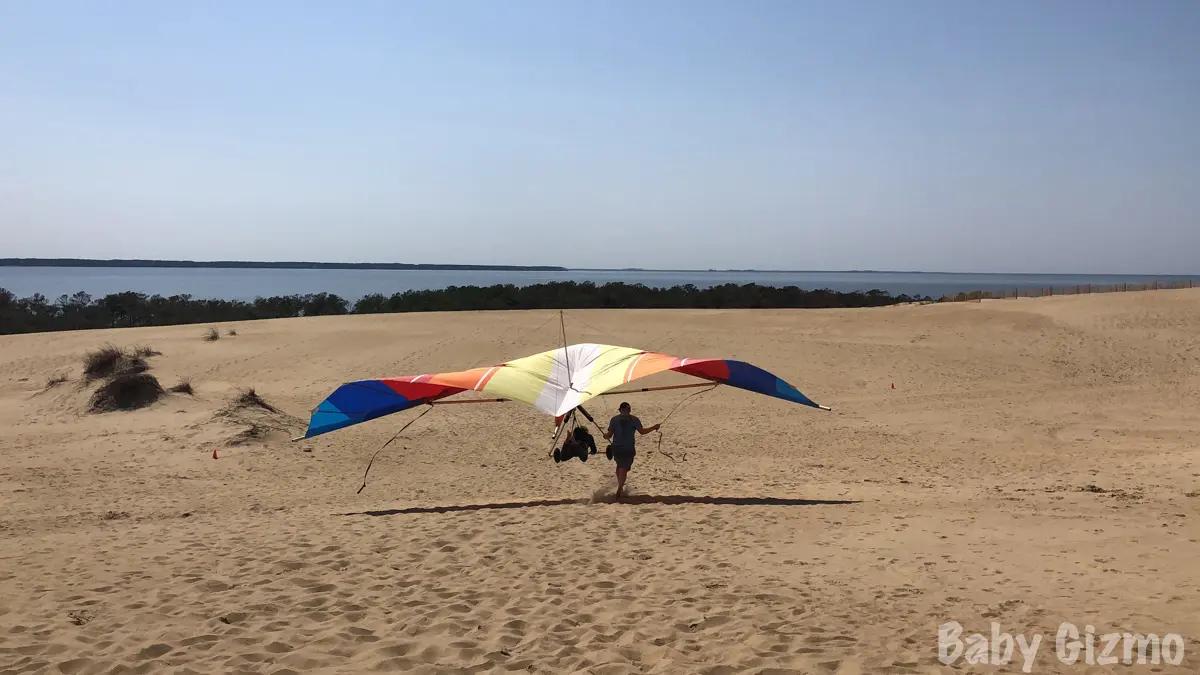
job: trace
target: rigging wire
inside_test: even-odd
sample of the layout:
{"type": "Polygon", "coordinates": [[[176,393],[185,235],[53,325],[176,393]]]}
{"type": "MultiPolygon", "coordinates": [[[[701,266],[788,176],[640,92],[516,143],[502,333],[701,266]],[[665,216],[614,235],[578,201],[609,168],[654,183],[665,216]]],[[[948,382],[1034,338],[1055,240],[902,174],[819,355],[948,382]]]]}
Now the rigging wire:
{"type": "Polygon", "coordinates": [[[645,349],[648,351],[652,351],[661,352],[664,347],[674,341],[674,335],[677,331],[669,329],[652,340],[647,343],[645,349]],[[664,339],[666,340],[660,344],[655,344],[664,339]]]}
{"type": "Polygon", "coordinates": [[[590,329],[598,334],[612,338],[617,338],[613,341],[617,343],[623,342],[623,339],[615,334],[601,329],[568,312],[563,313],[569,316],[575,321],[590,329]]]}
{"type": "MultiPolygon", "coordinates": [[[[525,332],[516,339],[506,343],[502,340],[499,340],[497,345],[502,351],[504,347],[519,344],[538,331],[545,327],[555,317],[551,315],[534,328],[525,332]]],[[[475,367],[480,367],[493,364],[492,359],[485,359],[476,363],[475,367]]],[[[514,330],[514,328],[510,328],[502,332],[501,336],[510,330],[514,330]]]]}

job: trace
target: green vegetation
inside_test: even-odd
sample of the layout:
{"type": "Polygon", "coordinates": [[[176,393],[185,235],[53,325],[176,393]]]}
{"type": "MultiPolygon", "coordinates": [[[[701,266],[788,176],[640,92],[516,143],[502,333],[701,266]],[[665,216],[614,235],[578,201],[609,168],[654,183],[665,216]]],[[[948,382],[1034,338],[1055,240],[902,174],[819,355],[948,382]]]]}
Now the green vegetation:
{"type": "MultiPolygon", "coordinates": [[[[50,302],[41,294],[19,299],[6,289],[0,289],[0,334],[209,323],[324,315],[477,310],[619,308],[842,308],[873,307],[932,299],[888,294],[881,290],[842,292],[745,284],[727,284],[701,289],[691,285],[657,288],[619,282],[599,285],[589,282],[555,282],[532,285],[454,286],[438,290],[412,290],[387,296],[380,294],[366,295],[355,302],[327,293],[259,298],[251,302],[193,298],[187,294],[167,297],[131,292],[112,294],[96,299],[82,292],[50,302]]],[[[207,340],[220,337],[215,328],[205,334],[207,340]]]]}

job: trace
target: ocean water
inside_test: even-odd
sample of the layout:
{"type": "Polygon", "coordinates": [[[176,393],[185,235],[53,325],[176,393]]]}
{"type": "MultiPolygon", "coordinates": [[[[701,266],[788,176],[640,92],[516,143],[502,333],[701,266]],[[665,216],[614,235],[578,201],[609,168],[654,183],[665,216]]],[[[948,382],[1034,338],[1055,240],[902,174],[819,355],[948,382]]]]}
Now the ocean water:
{"type": "Polygon", "coordinates": [[[0,286],[23,298],[38,293],[53,301],[61,295],[83,291],[94,297],[127,291],[164,295],[189,294],[195,298],[252,300],[257,297],[329,292],[352,301],[371,293],[390,294],[412,289],[437,289],[452,286],[507,284],[525,285],[554,281],[590,281],[600,284],[617,281],[660,287],[689,284],[702,288],[723,283],[745,283],[843,291],[878,289],[892,293],[935,297],[977,290],[991,291],[1084,285],[1135,284],[1194,280],[1200,286],[1200,275],[1056,275],[893,272],[807,272],[596,270],[545,271],[366,270],[134,268],[0,267],[0,286]]]}

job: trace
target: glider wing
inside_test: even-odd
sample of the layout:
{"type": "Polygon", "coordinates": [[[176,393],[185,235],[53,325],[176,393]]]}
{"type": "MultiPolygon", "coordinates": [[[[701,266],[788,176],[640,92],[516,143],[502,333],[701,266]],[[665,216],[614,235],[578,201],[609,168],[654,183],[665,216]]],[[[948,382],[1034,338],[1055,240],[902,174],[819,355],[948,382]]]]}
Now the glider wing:
{"type": "Polygon", "coordinates": [[[626,347],[587,343],[547,351],[493,366],[458,372],[357,381],[341,385],[312,412],[306,438],[315,436],[471,390],[500,398],[524,402],[556,418],[599,395],[640,378],[667,371],[673,371],[816,408],[822,408],[784,380],[756,366],[737,360],[683,358],[626,347]]]}

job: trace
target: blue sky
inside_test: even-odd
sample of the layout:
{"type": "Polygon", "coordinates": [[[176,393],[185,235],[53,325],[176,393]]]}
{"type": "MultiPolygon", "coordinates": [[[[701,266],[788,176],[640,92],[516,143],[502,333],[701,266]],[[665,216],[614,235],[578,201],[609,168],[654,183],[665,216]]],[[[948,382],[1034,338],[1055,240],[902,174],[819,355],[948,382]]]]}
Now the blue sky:
{"type": "Polygon", "coordinates": [[[590,267],[857,269],[1006,272],[1197,273],[1200,243],[1200,3],[1191,0],[993,1],[644,0],[253,2],[81,2],[16,0],[0,6],[0,257],[109,257],[550,264],[590,267]]]}

